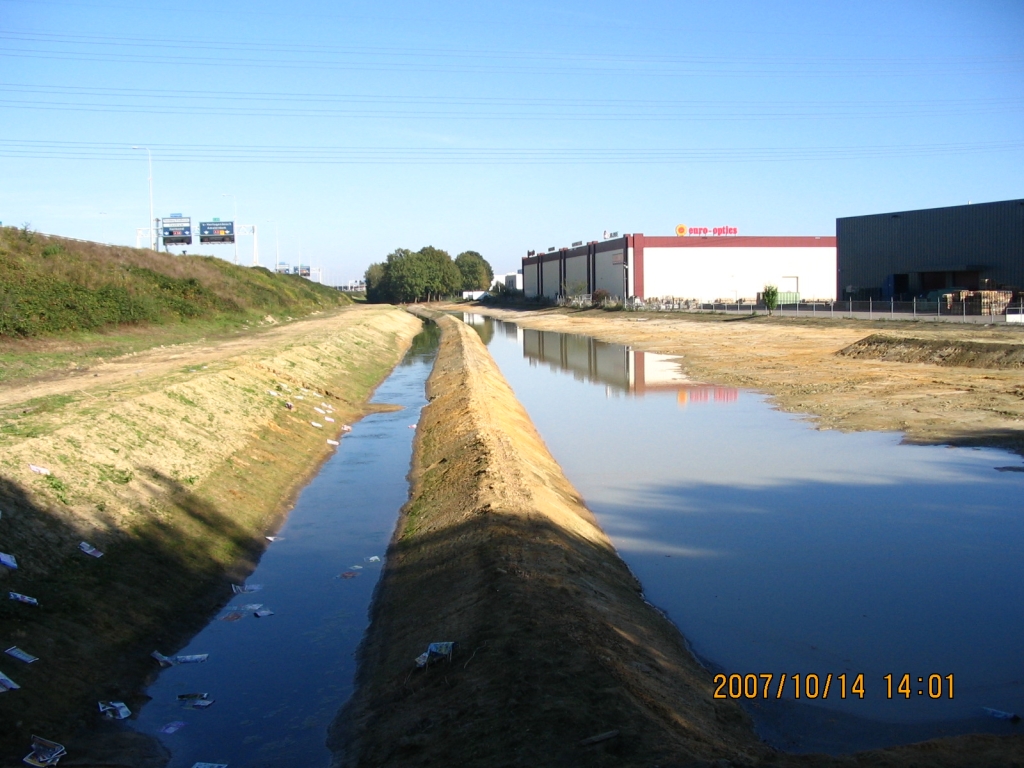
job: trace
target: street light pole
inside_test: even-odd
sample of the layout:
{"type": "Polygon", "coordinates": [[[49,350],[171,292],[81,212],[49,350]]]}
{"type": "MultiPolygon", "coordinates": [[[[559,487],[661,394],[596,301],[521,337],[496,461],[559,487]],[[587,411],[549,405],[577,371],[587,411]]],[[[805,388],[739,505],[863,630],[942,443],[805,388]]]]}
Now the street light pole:
{"type": "Polygon", "coordinates": [[[140,146],[132,146],[132,150],[139,150],[143,149],[147,151],[149,174],[149,189],[150,219],[149,223],[151,234],[151,250],[157,251],[155,219],[153,200],[153,181],[151,152],[149,148],[140,146]]]}
{"type": "Polygon", "coordinates": [[[237,219],[237,198],[232,194],[225,193],[221,196],[232,197],[234,217],[233,221],[234,243],[234,263],[238,265],[237,238],[238,234],[237,229],[238,224],[237,219]]]}

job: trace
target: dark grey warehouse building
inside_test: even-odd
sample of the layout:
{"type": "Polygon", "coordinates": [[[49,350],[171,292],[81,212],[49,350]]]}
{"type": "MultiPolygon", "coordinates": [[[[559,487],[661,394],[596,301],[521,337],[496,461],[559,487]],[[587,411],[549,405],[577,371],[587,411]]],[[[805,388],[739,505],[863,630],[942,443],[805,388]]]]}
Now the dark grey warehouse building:
{"type": "Polygon", "coordinates": [[[907,300],[945,289],[990,290],[1021,290],[1024,286],[1024,199],[841,218],[837,219],[837,297],[858,299],[877,298],[907,300]]]}

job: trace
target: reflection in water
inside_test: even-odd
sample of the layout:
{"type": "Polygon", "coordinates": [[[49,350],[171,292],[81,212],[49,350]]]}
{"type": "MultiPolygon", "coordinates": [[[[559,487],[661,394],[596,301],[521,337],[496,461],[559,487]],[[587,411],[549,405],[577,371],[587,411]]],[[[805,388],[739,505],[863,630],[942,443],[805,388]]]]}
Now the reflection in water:
{"type": "Polygon", "coordinates": [[[717,671],[742,674],[865,675],[866,697],[748,702],[760,733],[774,745],[798,751],[845,751],[968,732],[1012,732],[1015,725],[985,716],[982,706],[1024,714],[1024,657],[1020,652],[1024,626],[1024,520],[1018,499],[1024,498],[1024,474],[994,470],[1020,462],[997,450],[901,445],[898,433],[816,431],[797,416],[773,410],[759,393],[695,385],[678,373],[675,359],[637,355],[620,346],[550,333],[517,332],[510,323],[494,323],[490,351],[547,444],[643,586],[645,596],[677,623],[694,648],[717,671]],[[955,698],[931,699],[926,686],[930,675],[955,675],[955,698]],[[885,674],[912,675],[911,696],[886,696],[885,674]],[[729,402],[729,408],[677,407],[682,400],[691,403],[729,402]],[[662,382],[677,398],[630,396],[663,390],[662,382]]]}

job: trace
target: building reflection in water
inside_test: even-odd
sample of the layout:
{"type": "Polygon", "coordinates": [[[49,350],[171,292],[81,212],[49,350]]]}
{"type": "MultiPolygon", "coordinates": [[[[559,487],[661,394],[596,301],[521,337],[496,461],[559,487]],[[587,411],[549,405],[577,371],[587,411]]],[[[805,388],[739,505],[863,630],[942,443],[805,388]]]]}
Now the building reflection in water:
{"type": "Polygon", "coordinates": [[[553,369],[571,372],[576,379],[605,385],[609,397],[624,394],[635,396],[657,393],[675,393],[678,405],[737,402],[739,394],[738,388],[709,385],[692,381],[682,372],[679,357],[634,350],[619,344],[604,342],[589,337],[521,328],[514,324],[467,313],[462,318],[477,330],[486,343],[497,333],[517,339],[531,364],[544,363],[553,369]]]}

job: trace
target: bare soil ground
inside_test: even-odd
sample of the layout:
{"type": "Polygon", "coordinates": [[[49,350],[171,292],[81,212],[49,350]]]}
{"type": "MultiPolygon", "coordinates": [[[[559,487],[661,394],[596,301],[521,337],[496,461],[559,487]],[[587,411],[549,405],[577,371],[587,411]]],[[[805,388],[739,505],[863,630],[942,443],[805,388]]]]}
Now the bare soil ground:
{"type": "Polygon", "coordinates": [[[756,389],[770,394],[779,409],[809,415],[820,429],[903,431],[906,442],[1000,447],[1024,456],[1024,383],[1019,362],[1024,354],[1024,327],[854,321],[801,320],[792,318],[564,310],[518,310],[450,304],[449,309],[478,312],[536,329],[582,334],[652,352],[679,355],[684,370],[694,379],[756,389]],[[882,327],[888,342],[869,341],[882,327]]]}
{"type": "Polygon", "coordinates": [[[332,450],[325,439],[338,437],[341,426],[371,410],[365,400],[403,354],[422,322],[392,307],[354,307],[216,342],[195,342],[153,349],[62,374],[53,372],[0,386],[0,550],[17,556],[18,570],[0,569],[0,641],[23,648],[41,660],[29,666],[3,655],[0,668],[22,687],[0,696],[0,764],[16,764],[25,753],[32,733],[63,742],[70,752],[64,762],[79,765],[162,765],[167,759],[158,747],[99,718],[97,699],[124,700],[134,712],[145,702],[142,688],[157,666],[148,654],[155,649],[170,654],[182,646],[230,594],[229,583],[246,578],[294,495],[332,450]],[[38,607],[7,600],[8,589],[37,598],[38,607]],[[96,560],[77,550],[84,540],[106,553],[96,560]],[[313,410],[323,402],[334,408],[334,424],[313,410]],[[47,469],[50,474],[33,473],[30,464],[47,469]]]}
{"type": "MultiPolygon", "coordinates": [[[[334,723],[330,742],[339,766],[894,766],[1024,766],[1024,737],[969,736],[838,757],[780,754],[758,741],[744,712],[732,702],[713,699],[711,675],[694,660],[677,629],[645,601],[636,582],[550,454],[475,332],[449,317],[438,317],[444,333],[416,439],[413,497],[403,510],[372,611],[371,627],[362,647],[357,694],[334,723]],[[413,661],[432,642],[457,641],[453,656],[417,670],[413,661]]],[[[845,331],[842,345],[818,340],[813,354],[822,360],[852,341],[857,331],[845,331]]],[[[619,322],[596,335],[623,341],[634,329],[619,322]]],[[[539,317],[547,328],[567,330],[564,317],[539,317]]],[[[758,357],[747,354],[745,372],[734,376],[752,377],[758,357]]],[[[768,328],[778,347],[800,348],[768,328]]],[[[705,326],[687,326],[695,334],[705,326]]]]}

